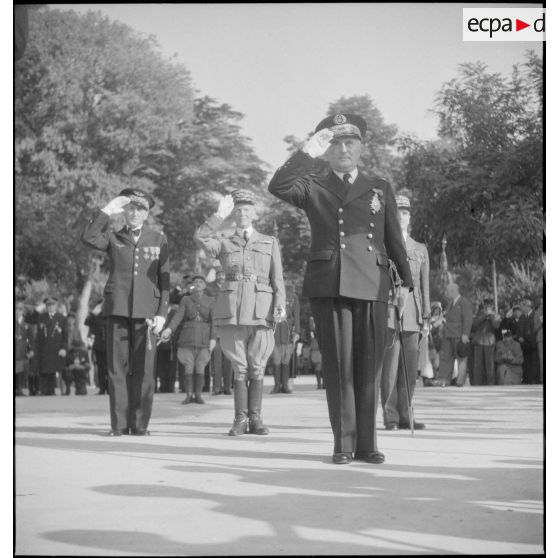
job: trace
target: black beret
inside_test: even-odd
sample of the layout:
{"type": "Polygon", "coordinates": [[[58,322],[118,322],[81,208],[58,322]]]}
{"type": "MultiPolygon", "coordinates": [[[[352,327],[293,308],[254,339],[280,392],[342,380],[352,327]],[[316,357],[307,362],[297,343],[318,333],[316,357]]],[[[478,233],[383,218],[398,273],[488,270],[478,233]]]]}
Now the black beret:
{"type": "Polygon", "coordinates": [[[152,195],[142,190],[135,188],[127,188],[122,190],[119,194],[121,196],[125,196],[130,198],[130,203],[135,205],[144,209],[150,209],[155,205],[155,201],[152,195]]]}
{"type": "Polygon", "coordinates": [[[366,134],[367,126],[366,122],[360,115],[340,113],[325,118],[316,126],[315,133],[323,129],[329,129],[334,133],[334,137],[341,137],[352,136],[357,137],[362,140],[366,134]]]}
{"type": "Polygon", "coordinates": [[[205,282],[207,282],[205,276],[204,276],[200,274],[193,274],[195,275],[191,276],[190,280],[193,281],[196,279],[201,279],[205,282]]]}
{"type": "Polygon", "coordinates": [[[55,304],[59,301],[58,300],[56,297],[52,296],[48,296],[43,300],[44,304],[55,304]]]}

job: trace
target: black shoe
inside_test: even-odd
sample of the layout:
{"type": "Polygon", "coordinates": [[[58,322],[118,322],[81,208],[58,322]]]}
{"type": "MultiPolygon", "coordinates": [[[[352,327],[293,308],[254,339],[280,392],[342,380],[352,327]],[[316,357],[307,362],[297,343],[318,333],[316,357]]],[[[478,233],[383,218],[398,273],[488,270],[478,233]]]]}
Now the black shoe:
{"type": "Polygon", "coordinates": [[[189,404],[193,402],[194,401],[193,396],[192,396],[189,394],[187,394],[185,398],[181,403],[183,405],[189,404]]]}
{"type": "Polygon", "coordinates": [[[150,436],[150,434],[149,430],[145,429],[132,429],[131,434],[137,436],[150,436]]]}
{"type": "Polygon", "coordinates": [[[241,435],[246,433],[248,429],[248,418],[242,414],[238,414],[235,418],[232,426],[228,433],[229,436],[236,436],[241,435]]]}
{"type": "Polygon", "coordinates": [[[354,458],[355,460],[364,461],[368,463],[376,464],[380,464],[384,462],[385,458],[384,454],[378,451],[357,451],[354,458]]]}
{"type": "Polygon", "coordinates": [[[258,416],[251,416],[249,419],[249,424],[248,431],[250,434],[265,435],[269,434],[269,429],[263,425],[262,419],[258,416]]]}
{"type": "MultiPolygon", "coordinates": [[[[425,424],[424,423],[416,422],[416,420],[413,424],[413,429],[416,430],[422,430],[426,428],[425,424]]],[[[399,423],[399,429],[410,429],[410,423],[399,423]]]]}
{"type": "Polygon", "coordinates": [[[388,430],[398,430],[399,428],[398,424],[394,423],[388,423],[390,424],[386,424],[385,429],[388,430]]]}
{"type": "Polygon", "coordinates": [[[198,404],[205,404],[205,402],[201,396],[202,395],[197,394],[192,400],[194,402],[198,404]]]}
{"type": "Polygon", "coordinates": [[[107,436],[111,437],[115,437],[129,434],[129,429],[127,428],[123,428],[125,429],[113,429],[108,432],[107,436]]]}
{"type": "Polygon", "coordinates": [[[334,453],[332,457],[332,460],[334,464],[347,464],[351,463],[352,459],[352,453],[340,452],[338,453],[334,453]]]}
{"type": "Polygon", "coordinates": [[[223,394],[226,395],[232,395],[232,391],[230,390],[224,390],[223,394]]]}
{"type": "Polygon", "coordinates": [[[293,393],[293,390],[288,387],[281,389],[281,391],[282,393],[289,394],[293,393]]]}
{"type": "Polygon", "coordinates": [[[217,391],[213,391],[212,394],[213,396],[222,394],[224,392],[221,390],[215,390],[217,391]]]}
{"type": "Polygon", "coordinates": [[[280,387],[281,386],[275,385],[273,389],[270,392],[270,394],[275,394],[280,393],[281,390],[280,387]]]}

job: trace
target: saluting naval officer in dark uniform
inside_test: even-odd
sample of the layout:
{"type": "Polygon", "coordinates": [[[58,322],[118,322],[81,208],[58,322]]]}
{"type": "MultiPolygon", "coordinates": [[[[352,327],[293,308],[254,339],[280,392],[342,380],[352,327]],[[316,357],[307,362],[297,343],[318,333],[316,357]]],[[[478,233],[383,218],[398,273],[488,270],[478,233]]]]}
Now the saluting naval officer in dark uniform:
{"type": "Polygon", "coordinates": [[[248,433],[264,435],[270,431],[262,423],[261,412],[265,366],[274,346],[273,324],[285,318],[285,292],[279,247],[277,239],[257,232],[252,224],[256,217],[253,193],[247,190],[237,190],[221,199],[217,212],[197,229],[194,238],[197,245],[204,250],[209,257],[218,258],[225,273],[225,282],[217,296],[213,309],[213,323],[223,351],[230,360],[234,370],[234,397],[235,419],[228,435],[234,436],[248,433]],[[231,214],[236,226],[234,234],[229,237],[217,237],[216,233],[231,214]]]}
{"type": "Polygon", "coordinates": [[[388,269],[388,257],[393,260],[403,281],[402,298],[406,296],[413,284],[393,193],[389,184],[377,176],[366,176],[358,169],[366,123],[362,117],[350,114],[336,114],[321,121],[309,141],[276,172],[269,185],[269,191],[279,198],[305,211],[311,227],[311,244],[303,286],[303,296],[309,297],[313,316],[316,322],[318,343],[323,356],[323,369],[330,420],[334,437],[333,463],[346,464],[356,459],[372,463],[383,463],[384,455],[378,451],[375,422],[387,328],[387,301],[391,281],[388,269]],[[330,170],[325,176],[316,172],[314,158],[322,156],[329,162],[330,170]]]}
{"type": "Polygon", "coordinates": [[[103,316],[107,316],[107,366],[108,370],[111,428],[109,435],[116,436],[129,433],[137,435],[149,434],[147,429],[151,414],[154,390],[154,372],[156,349],[155,335],[160,333],[164,325],[169,305],[169,260],[167,239],[163,232],[158,232],[144,224],[155,202],[151,195],[141,190],[127,188],[95,215],[82,234],[82,242],[92,248],[107,252],[110,258],[110,274],[104,290],[103,316]],[[109,226],[110,216],[125,211],[126,226],[116,232],[111,232],[109,226]]]}

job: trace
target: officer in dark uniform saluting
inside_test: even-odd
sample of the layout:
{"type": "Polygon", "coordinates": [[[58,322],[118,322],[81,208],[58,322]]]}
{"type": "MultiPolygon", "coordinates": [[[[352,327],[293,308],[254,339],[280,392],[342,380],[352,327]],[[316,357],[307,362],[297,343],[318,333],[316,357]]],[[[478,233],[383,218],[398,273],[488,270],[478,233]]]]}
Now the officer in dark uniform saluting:
{"type": "Polygon", "coordinates": [[[362,117],[350,114],[339,114],[323,119],[302,150],[297,152],[276,172],[269,185],[269,191],[279,198],[305,211],[310,222],[312,241],[303,286],[303,295],[310,298],[312,314],[316,322],[318,343],[323,356],[323,368],[330,419],[334,437],[333,463],[348,464],[353,458],[372,463],[383,463],[384,455],[378,451],[375,422],[383,357],[386,342],[388,294],[391,282],[388,270],[388,257],[394,261],[403,280],[402,299],[406,296],[413,284],[393,193],[389,184],[375,175],[367,177],[357,169],[367,124],[362,117]],[[317,175],[313,158],[324,155],[332,170],[325,176],[317,175]]]}
{"type": "Polygon", "coordinates": [[[129,433],[137,435],[149,434],[147,428],[151,414],[154,389],[154,370],[156,350],[156,341],[154,336],[160,333],[164,325],[169,305],[169,261],[167,240],[164,233],[156,231],[144,224],[155,202],[151,195],[141,190],[127,188],[95,215],[82,234],[82,241],[89,247],[107,252],[110,258],[110,274],[104,290],[103,315],[107,316],[107,362],[109,381],[111,428],[109,435],[116,436],[129,433]],[[124,211],[127,226],[116,232],[111,232],[109,226],[110,216],[124,211]]]}

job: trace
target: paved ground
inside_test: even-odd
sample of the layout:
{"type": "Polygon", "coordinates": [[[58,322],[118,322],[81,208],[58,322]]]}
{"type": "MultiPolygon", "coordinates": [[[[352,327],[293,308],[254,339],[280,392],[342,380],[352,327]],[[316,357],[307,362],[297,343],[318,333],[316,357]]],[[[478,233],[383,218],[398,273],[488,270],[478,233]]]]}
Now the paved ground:
{"type": "Polygon", "coordinates": [[[429,426],[411,438],[409,431],[379,432],[379,445],[387,460],[382,466],[357,463],[339,467],[331,463],[332,442],[323,390],[316,390],[312,377],[297,378],[293,395],[264,395],[264,418],[272,433],[268,436],[227,437],[233,413],[231,396],[206,396],[207,405],[180,406],[181,394],[157,394],[149,437],[106,438],[108,399],[103,396],[16,398],[16,553],[58,555],[172,555],[479,554],[541,553],[543,549],[543,403],[541,386],[417,388],[415,407],[418,418],[429,426]]]}

